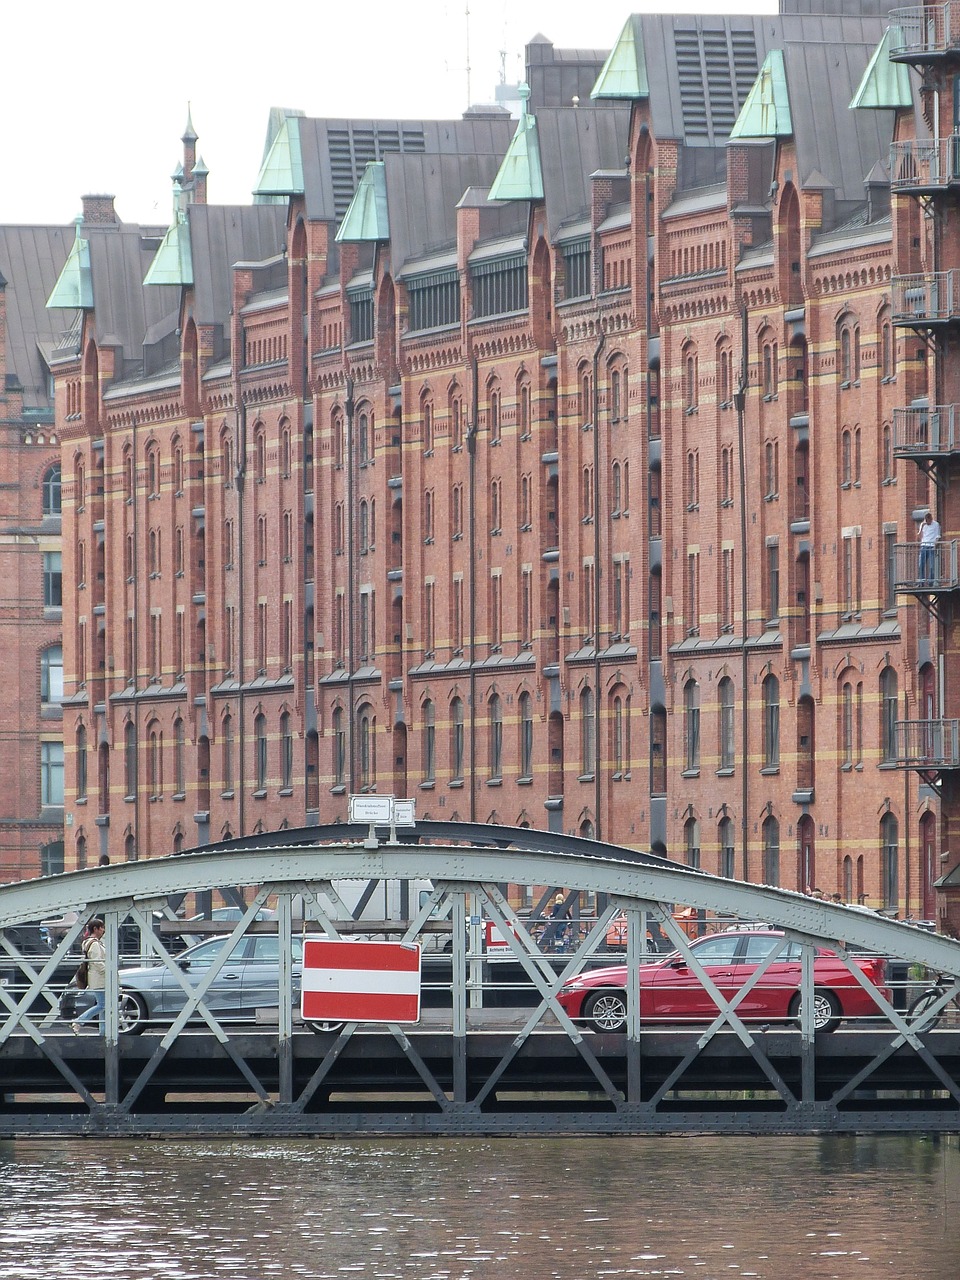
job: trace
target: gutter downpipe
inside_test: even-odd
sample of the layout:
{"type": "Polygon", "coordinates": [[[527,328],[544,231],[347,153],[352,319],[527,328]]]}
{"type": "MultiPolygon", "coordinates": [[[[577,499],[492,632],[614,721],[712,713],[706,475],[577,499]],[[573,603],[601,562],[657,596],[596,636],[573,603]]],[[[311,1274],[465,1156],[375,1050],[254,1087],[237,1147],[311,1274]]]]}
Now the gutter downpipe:
{"type": "Polygon", "coordinates": [[[357,792],[356,779],[357,775],[355,718],[354,677],[356,666],[355,606],[356,590],[355,573],[354,514],[355,466],[354,416],[355,408],[353,379],[347,374],[345,378],[344,410],[345,414],[347,466],[346,519],[347,557],[347,596],[346,600],[347,640],[347,682],[349,709],[347,746],[349,765],[349,795],[357,792]]]}
{"type": "Polygon", "coordinates": [[[476,453],[478,429],[479,363],[475,350],[470,356],[472,388],[471,419],[467,426],[468,480],[468,557],[470,569],[469,617],[470,721],[470,822],[476,822],[476,798],[477,776],[476,746],[477,730],[476,698],[477,686],[476,663],[476,473],[476,453]]]}
{"type": "MultiPolygon", "coordinates": [[[[601,672],[600,649],[601,559],[600,509],[600,459],[599,388],[598,381],[600,357],[605,344],[605,331],[601,328],[600,338],[593,355],[593,473],[594,559],[594,675],[595,697],[594,714],[594,748],[595,840],[601,840],[602,834],[601,805],[602,801],[601,760],[601,672]]],[[[598,311],[598,327],[602,324],[598,311]]]]}
{"type": "Polygon", "coordinates": [[[734,399],[737,415],[737,428],[740,499],[740,570],[741,682],[742,690],[741,713],[742,757],[741,780],[741,846],[742,878],[747,881],[749,868],[748,851],[748,818],[749,782],[748,777],[749,705],[747,633],[748,625],[748,605],[747,574],[748,570],[745,443],[745,409],[748,384],[748,316],[744,301],[741,295],[738,300],[741,324],[741,353],[739,382],[734,399]]]}

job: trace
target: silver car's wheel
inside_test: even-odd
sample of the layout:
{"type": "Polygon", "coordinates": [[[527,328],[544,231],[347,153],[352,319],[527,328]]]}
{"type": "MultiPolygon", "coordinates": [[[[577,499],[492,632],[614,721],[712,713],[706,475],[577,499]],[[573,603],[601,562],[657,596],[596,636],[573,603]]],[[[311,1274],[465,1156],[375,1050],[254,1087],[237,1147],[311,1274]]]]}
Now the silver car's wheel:
{"type": "Polygon", "coordinates": [[[119,1012],[119,1029],[121,1033],[138,1034],[144,1030],[148,1020],[146,1004],[140,996],[130,992],[123,992],[120,997],[119,1012]]]}
{"type": "Polygon", "coordinates": [[[613,989],[601,989],[588,996],[583,1007],[583,1015],[591,1029],[597,1032],[618,1032],[625,1029],[626,1019],[626,997],[624,992],[613,989]]]}
{"type": "Polygon", "coordinates": [[[307,1021],[306,1024],[310,1030],[317,1034],[333,1032],[338,1032],[344,1027],[345,1023],[341,1021],[307,1021]]]}

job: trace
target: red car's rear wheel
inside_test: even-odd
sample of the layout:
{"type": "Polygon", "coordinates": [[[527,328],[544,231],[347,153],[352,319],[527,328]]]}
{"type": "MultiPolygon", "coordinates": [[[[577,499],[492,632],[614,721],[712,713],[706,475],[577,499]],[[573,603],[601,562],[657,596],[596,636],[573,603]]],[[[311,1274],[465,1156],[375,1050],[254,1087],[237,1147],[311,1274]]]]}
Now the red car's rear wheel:
{"type": "MultiPolygon", "coordinates": [[[[836,996],[829,992],[817,989],[814,993],[813,1008],[813,1020],[815,1030],[819,1032],[832,1032],[837,1028],[842,1016],[842,1009],[836,996]]],[[[802,999],[798,993],[791,1002],[789,1013],[791,1018],[799,1021],[802,1010],[802,999]]]]}

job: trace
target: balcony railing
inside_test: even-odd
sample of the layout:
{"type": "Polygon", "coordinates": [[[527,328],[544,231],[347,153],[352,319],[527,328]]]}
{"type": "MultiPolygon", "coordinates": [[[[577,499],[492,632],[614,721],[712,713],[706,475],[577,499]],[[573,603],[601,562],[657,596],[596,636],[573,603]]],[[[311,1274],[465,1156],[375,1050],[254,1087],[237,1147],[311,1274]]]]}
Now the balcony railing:
{"type": "Polygon", "coordinates": [[[941,323],[960,320],[960,271],[950,270],[941,272],[894,277],[892,282],[893,288],[893,318],[895,323],[903,325],[941,323]]]}
{"type": "Polygon", "coordinates": [[[953,0],[943,5],[904,8],[891,11],[888,18],[893,32],[889,53],[891,59],[909,61],[925,55],[943,54],[960,49],[960,3],[953,0]]]}
{"type": "Polygon", "coordinates": [[[897,763],[902,767],[910,768],[951,769],[960,767],[960,720],[955,719],[941,720],[928,719],[896,722],[896,745],[897,763]]]}
{"type": "Polygon", "coordinates": [[[958,573],[958,540],[942,541],[931,547],[923,549],[918,542],[894,545],[894,591],[903,594],[922,594],[946,592],[956,590],[960,584],[958,573]]]}
{"type": "Polygon", "coordinates": [[[892,143],[890,151],[891,190],[895,192],[936,191],[960,184],[960,134],[954,134],[938,141],[926,140],[912,140],[892,143]]]}
{"type": "Polygon", "coordinates": [[[960,450],[958,406],[952,404],[928,407],[899,408],[894,410],[893,431],[893,448],[895,456],[908,457],[927,457],[950,454],[960,450]]]}

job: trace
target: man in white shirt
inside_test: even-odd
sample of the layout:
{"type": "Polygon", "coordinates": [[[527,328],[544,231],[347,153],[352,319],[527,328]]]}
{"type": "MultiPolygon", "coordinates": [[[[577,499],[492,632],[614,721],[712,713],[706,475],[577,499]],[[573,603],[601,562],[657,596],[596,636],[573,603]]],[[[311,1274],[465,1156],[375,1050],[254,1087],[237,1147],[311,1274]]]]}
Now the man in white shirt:
{"type": "Polygon", "coordinates": [[[941,533],[940,526],[931,513],[928,509],[919,527],[918,533],[920,545],[919,555],[918,578],[921,583],[933,584],[938,576],[936,572],[937,558],[937,546],[941,533]]]}

